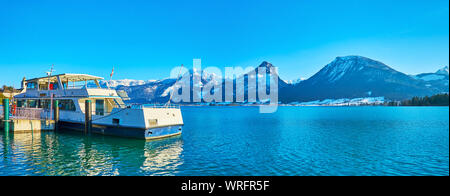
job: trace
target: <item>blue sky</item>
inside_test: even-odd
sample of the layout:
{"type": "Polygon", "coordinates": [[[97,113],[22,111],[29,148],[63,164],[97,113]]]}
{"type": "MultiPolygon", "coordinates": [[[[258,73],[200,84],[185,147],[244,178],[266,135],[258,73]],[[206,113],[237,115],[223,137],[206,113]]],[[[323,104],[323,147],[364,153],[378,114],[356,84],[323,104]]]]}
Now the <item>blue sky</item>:
{"type": "Polygon", "coordinates": [[[202,67],[213,66],[221,67],[232,66],[258,66],[264,59],[279,67],[280,76],[284,79],[288,80],[311,76],[337,56],[360,55],[379,60],[400,71],[410,74],[425,72],[433,72],[449,63],[449,0],[422,1],[408,0],[355,0],[275,1],[253,0],[177,1],[173,0],[159,1],[46,1],[0,0],[0,67],[3,72],[0,77],[0,84],[14,85],[18,87],[23,76],[29,78],[43,76],[53,63],[57,73],[87,73],[108,78],[112,67],[115,67],[114,79],[160,79],[169,77],[172,68],[181,64],[191,67],[193,58],[202,58],[202,67]]]}

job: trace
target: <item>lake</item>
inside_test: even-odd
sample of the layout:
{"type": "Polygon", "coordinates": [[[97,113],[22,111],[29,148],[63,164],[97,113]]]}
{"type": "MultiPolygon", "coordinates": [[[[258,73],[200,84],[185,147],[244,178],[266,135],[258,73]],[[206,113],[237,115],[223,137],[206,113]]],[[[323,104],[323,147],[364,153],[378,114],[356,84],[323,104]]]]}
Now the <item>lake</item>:
{"type": "Polygon", "coordinates": [[[290,107],[286,106],[271,114],[259,114],[259,107],[181,107],[185,125],[182,135],[155,141],[146,141],[99,135],[85,135],[81,133],[64,131],[58,132],[43,132],[6,134],[0,130],[0,175],[180,175],[184,176],[197,175],[253,175],[386,175],[449,175],[449,107],[290,107]]]}

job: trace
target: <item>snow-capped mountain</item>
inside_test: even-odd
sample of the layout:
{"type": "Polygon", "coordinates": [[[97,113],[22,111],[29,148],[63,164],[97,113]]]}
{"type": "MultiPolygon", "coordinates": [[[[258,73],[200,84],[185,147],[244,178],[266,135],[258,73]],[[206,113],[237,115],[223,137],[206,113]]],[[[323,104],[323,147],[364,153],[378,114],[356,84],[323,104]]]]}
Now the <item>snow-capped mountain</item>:
{"type": "Polygon", "coordinates": [[[114,88],[116,88],[120,86],[134,86],[143,85],[151,82],[155,82],[157,80],[139,80],[127,79],[124,79],[120,80],[113,80],[109,81],[107,80],[103,80],[99,82],[102,86],[106,86],[109,85],[109,87],[114,88]]]}
{"type": "MultiPolygon", "coordinates": [[[[208,87],[205,85],[209,85],[223,83],[216,89],[212,88],[213,91],[222,91],[222,100],[225,100],[225,83],[230,82],[234,84],[234,86],[244,86],[244,88],[240,88],[239,91],[233,90],[233,100],[236,100],[236,93],[243,93],[246,101],[248,96],[245,92],[248,92],[248,77],[252,77],[256,78],[256,84],[258,84],[258,78],[263,76],[260,74],[256,75],[258,67],[270,68],[274,66],[270,63],[264,61],[261,65],[255,68],[254,72],[250,72],[239,77],[240,79],[244,78],[244,80],[235,80],[225,79],[213,73],[208,73],[203,70],[198,70],[192,69],[179,78],[177,85],[190,85],[191,89],[190,96],[191,103],[195,100],[202,100],[203,96],[200,92],[194,91],[194,87],[203,88],[208,87]],[[243,81],[244,84],[238,83],[243,81]],[[195,76],[196,80],[193,80],[195,76]]],[[[163,79],[165,80],[151,81],[146,81],[142,82],[136,81],[134,83],[126,81],[112,81],[112,87],[118,90],[125,90],[133,103],[164,103],[169,100],[171,91],[173,90],[177,81],[176,79],[163,79]]],[[[278,84],[280,88],[289,85],[278,77],[278,84]]],[[[257,88],[256,86],[252,86],[250,88],[257,88]]],[[[102,83],[105,84],[106,80],[102,83]]]]}
{"type": "Polygon", "coordinates": [[[306,78],[302,77],[300,77],[300,78],[292,80],[284,80],[284,82],[290,85],[295,85],[301,82],[306,80],[306,78]]]}
{"type": "MultiPolygon", "coordinates": [[[[266,70],[266,74],[269,74],[271,69],[276,67],[274,65],[264,60],[261,64],[252,71],[245,74],[238,79],[234,81],[236,90],[234,92],[233,96],[233,100],[237,100],[236,97],[238,95],[243,95],[244,97],[244,101],[245,103],[249,103],[248,94],[248,92],[252,91],[253,92],[258,92],[258,87],[259,83],[262,79],[262,77],[266,77],[268,75],[264,75],[264,73],[260,73],[258,72],[259,68],[264,68],[266,70]],[[256,84],[251,86],[249,86],[249,78],[251,79],[255,79],[256,84]],[[243,86],[245,88],[239,88],[238,90],[238,86],[241,87],[243,86]],[[244,84],[243,84],[239,82],[244,82],[244,84]]],[[[279,93],[279,89],[289,86],[289,84],[283,80],[278,76],[276,78],[270,77],[269,76],[269,80],[266,81],[266,89],[270,89],[270,85],[267,84],[273,84],[276,80],[278,83],[278,91],[275,93],[279,93]]],[[[257,94],[256,98],[256,102],[255,100],[250,100],[250,102],[257,103],[267,102],[269,100],[262,100],[257,94]]]]}
{"type": "MultiPolygon", "coordinates": [[[[359,98],[379,100],[380,96],[387,100],[402,100],[410,98],[414,96],[421,96],[432,95],[444,92],[448,92],[448,67],[441,69],[435,73],[429,73],[410,76],[395,70],[388,66],[380,62],[365,57],[357,56],[348,56],[344,57],[338,57],[314,75],[308,79],[297,82],[286,82],[278,77],[279,91],[279,101],[283,103],[321,103],[325,100],[335,100],[339,101],[346,100],[351,103],[358,102],[359,98]]],[[[205,88],[205,85],[216,84],[221,81],[222,85],[217,89],[212,88],[212,92],[221,91],[223,100],[225,100],[225,82],[232,82],[234,87],[233,94],[233,100],[236,101],[236,94],[244,93],[244,102],[248,104],[248,96],[246,92],[251,88],[258,88],[248,86],[248,82],[249,78],[256,78],[257,84],[262,74],[256,74],[258,67],[263,67],[270,68],[274,66],[270,63],[265,61],[255,68],[255,72],[250,72],[239,77],[233,81],[229,79],[224,79],[212,73],[208,73],[198,70],[190,70],[183,75],[178,81],[177,85],[191,85],[191,103],[196,98],[197,100],[203,97],[199,91],[194,93],[193,87],[205,88]],[[236,90],[237,85],[245,87],[236,90]],[[194,82],[193,77],[200,79],[194,82]]],[[[173,78],[154,81],[125,80],[117,81],[113,81],[111,86],[118,90],[123,90],[127,92],[133,103],[164,103],[168,101],[171,93],[177,80],[173,78]]],[[[257,99],[257,103],[265,101],[257,99]]]]}
{"type": "Polygon", "coordinates": [[[449,74],[449,68],[450,67],[446,66],[442,68],[437,71],[436,74],[450,75],[449,74]]]}
{"type": "MultiPolygon", "coordinates": [[[[266,68],[266,73],[270,68],[274,67],[271,63],[264,61],[257,67],[254,70],[244,74],[241,76],[237,76],[236,79],[232,79],[219,77],[213,73],[206,73],[204,70],[201,75],[200,72],[195,70],[190,70],[190,78],[192,82],[192,87],[194,86],[203,88],[210,87],[214,84],[216,85],[220,83],[222,84],[215,87],[218,88],[211,88],[212,92],[221,92],[223,102],[225,102],[226,93],[226,83],[233,85],[232,98],[234,103],[237,99],[237,95],[244,95],[244,102],[248,103],[248,93],[250,89],[257,93],[258,83],[264,75],[264,73],[258,73],[258,68],[266,68]],[[249,78],[255,79],[256,85],[249,86],[249,78]],[[195,76],[201,79],[196,82],[193,79],[194,76],[195,76]]],[[[196,102],[199,100],[203,100],[204,96],[199,92],[191,88],[191,102],[196,102]]],[[[276,78],[270,78],[273,80],[268,82],[273,84],[274,80],[278,80],[278,86],[281,88],[287,86],[287,83],[286,83],[278,77],[276,78]]],[[[264,101],[259,99],[257,96],[255,103],[258,103],[264,101]]],[[[180,83],[187,85],[186,81],[180,81],[180,83]]]]}
{"type": "Polygon", "coordinates": [[[357,56],[347,56],[345,57],[337,57],[334,61],[327,65],[317,73],[310,78],[290,88],[281,89],[280,100],[285,103],[296,102],[300,102],[329,99],[353,98],[364,97],[384,97],[389,100],[401,100],[415,96],[422,96],[435,94],[442,92],[438,89],[428,85],[422,81],[397,71],[382,63],[365,57],[357,56]]]}
{"type": "MultiPolygon", "coordinates": [[[[157,80],[150,80],[146,81],[138,80],[126,80],[112,81],[111,87],[117,90],[124,90],[128,95],[131,99],[130,102],[137,103],[165,103],[169,100],[171,92],[174,88],[177,79],[173,78],[167,78],[169,79],[157,80]]],[[[200,88],[210,82],[217,83],[220,78],[216,74],[212,73],[208,73],[199,70],[191,69],[181,77],[178,82],[178,85],[190,85],[189,80],[192,82],[194,77],[198,77],[198,82],[192,83],[191,87],[192,85],[200,88]]],[[[102,81],[102,85],[106,85],[106,81],[102,81]]],[[[193,89],[191,88],[191,95],[193,95],[193,89]]]]}
{"type": "Polygon", "coordinates": [[[424,82],[428,87],[433,88],[439,89],[442,92],[449,92],[449,73],[448,66],[444,67],[445,68],[440,69],[434,73],[421,73],[423,74],[414,75],[413,77],[424,82]]]}
{"type": "Polygon", "coordinates": [[[364,98],[356,98],[350,99],[346,98],[338,99],[330,99],[320,100],[305,102],[300,102],[302,103],[295,102],[291,103],[292,105],[303,106],[344,106],[365,105],[379,105],[384,103],[384,97],[366,97],[364,98]]]}
{"type": "Polygon", "coordinates": [[[126,92],[131,99],[130,102],[137,103],[153,103],[155,102],[162,103],[170,97],[164,93],[171,87],[176,83],[176,79],[162,79],[164,80],[149,81],[141,85],[130,85],[132,86],[120,85],[114,88],[117,90],[122,90],[126,92]]]}

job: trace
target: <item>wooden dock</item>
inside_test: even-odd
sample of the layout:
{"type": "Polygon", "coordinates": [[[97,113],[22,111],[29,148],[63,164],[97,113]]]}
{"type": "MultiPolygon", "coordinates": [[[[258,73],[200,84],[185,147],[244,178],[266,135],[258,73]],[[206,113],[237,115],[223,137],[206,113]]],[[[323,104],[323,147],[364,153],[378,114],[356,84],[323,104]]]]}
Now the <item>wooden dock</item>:
{"type": "MultiPolygon", "coordinates": [[[[9,123],[9,131],[12,132],[19,132],[38,131],[51,131],[55,130],[55,122],[54,120],[36,119],[10,119],[8,123],[9,123]]],[[[3,121],[3,123],[0,123],[0,130],[4,130],[5,126],[3,121]]]]}
{"type": "Polygon", "coordinates": [[[12,132],[16,133],[21,132],[46,131],[51,131],[56,130],[57,126],[57,121],[59,118],[59,109],[57,100],[53,109],[54,110],[47,110],[36,108],[11,108],[9,104],[9,99],[3,99],[3,105],[0,105],[0,130],[3,130],[7,132],[12,132]]]}

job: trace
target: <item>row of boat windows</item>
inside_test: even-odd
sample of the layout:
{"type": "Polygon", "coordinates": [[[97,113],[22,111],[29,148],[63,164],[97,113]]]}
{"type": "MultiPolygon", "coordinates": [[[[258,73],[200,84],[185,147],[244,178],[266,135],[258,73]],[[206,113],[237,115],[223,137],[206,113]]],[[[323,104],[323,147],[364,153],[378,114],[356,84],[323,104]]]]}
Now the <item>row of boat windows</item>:
{"type": "MultiPolygon", "coordinates": [[[[31,82],[27,84],[27,89],[33,90],[31,89],[44,90],[57,90],[59,87],[58,83],[54,82],[49,84],[47,83],[39,84],[35,82],[31,82]]],[[[92,85],[96,85],[94,84],[83,82],[73,82],[71,86],[70,84],[70,87],[68,82],[62,82],[62,88],[64,89],[80,87],[86,87],[92,85]]]]}
{"type": "Polygon", "coordinates": [[[38,86],[39,88],[37,89],[41,90],[54,90],[58,89],[58,85],[57,83],[43,84],[39,84],[32,82],[33,83],[28,83],[27,85],[27,89],[36,89],[38,86]]]}
{"type": "MultiPolygon", "coordinates": [[[[51,100],[33,100],[29,99],[31,100],[18,100],[17,103],[17,107],[33,108],[37,108],[50,109],[51,100]]],[[[76,107],[73,101],[74,100],[67,99],[69,100],[58,100],[59,102],[59,106],[60,110],[72,111],[76,111],[76,107]]]]}

